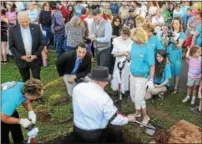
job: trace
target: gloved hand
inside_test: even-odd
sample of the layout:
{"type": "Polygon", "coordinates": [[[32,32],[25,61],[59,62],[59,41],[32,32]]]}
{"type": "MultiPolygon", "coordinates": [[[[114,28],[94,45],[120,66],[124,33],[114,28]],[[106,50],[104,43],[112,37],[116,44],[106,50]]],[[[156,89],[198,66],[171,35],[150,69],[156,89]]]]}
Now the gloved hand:
{"type": "Polygon", "coordinates": [[[30,121],[34,124],[36,123],[36,115],[34,111],[29,111],[28,113],[28,117],[30,121]]]}
{"type": "Polygon", "coordinates": [[[22,120],[21,118],[19,124],[23,126],[25,128],[30,127],[28,126],[32,125],[32,122],[30,121],[26,118],[22,118],[22,120]]]}
{"type": "Polygon", "coordinates": [[[152,80],[149,80],[146,85],[146,89],[147,88],[150,90],[154,88],[154,85],[152,80]]]}

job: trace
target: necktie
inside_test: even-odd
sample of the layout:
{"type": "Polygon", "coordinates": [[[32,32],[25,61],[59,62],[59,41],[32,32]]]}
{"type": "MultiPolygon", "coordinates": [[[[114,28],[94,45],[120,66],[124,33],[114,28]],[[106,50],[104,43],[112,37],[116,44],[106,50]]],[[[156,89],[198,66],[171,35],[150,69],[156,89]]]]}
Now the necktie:
{"type": "Polygon", "coordinates": [[[77,60],[76,61],[73,71],[72,69],[72,74],[76,74],[78,69],[81,62],[81,60],[79,59],[77,60]]]}

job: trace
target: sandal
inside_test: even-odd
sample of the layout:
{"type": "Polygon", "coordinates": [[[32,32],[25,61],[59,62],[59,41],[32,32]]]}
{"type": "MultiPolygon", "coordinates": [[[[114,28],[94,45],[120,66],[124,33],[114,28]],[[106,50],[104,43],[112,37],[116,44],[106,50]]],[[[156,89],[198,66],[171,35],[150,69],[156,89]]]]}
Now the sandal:
{"type": "Polygon", "coordinates": [[[176,95],[178,93],[178,89],[176,89],[170,94],[172,95],[176,95]]]}
{"type": "MultiPolygon", "coordinates": [[[[150,120],[150,118],[148,116],[145,120],[145,117],[141,123],[145,125],[147,125],[150,120]]],[[[140,127],[145,127],[142,125],[140,125],[140,127]]]]}

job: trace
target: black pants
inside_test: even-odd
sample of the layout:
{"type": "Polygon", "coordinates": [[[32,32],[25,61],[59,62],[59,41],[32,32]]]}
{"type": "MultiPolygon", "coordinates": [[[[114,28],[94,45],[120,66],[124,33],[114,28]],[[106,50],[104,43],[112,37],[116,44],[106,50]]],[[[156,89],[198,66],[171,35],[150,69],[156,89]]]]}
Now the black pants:
{"type": "Polygon", "coordinates": [[[30,79],[30,68],[33,76],[33,78],[40,79],[40,75],[41,65],[37,66],[32,66],[31,64],[26,67],[24,68],[18,68],[20,73],[23,80],[23,82],[24,82],[30,79]]]}
{"type": "MultiPolygon", "coordinates": [[[[21,128],[20,124],[7,124],[1,121],[1,142],[2,144],[6,144],[10,143],[9,140],[9,133],[10,131],[14,142],[15,143],[22,143],[24,139],[21,128]]],[[[17,111],[15,110],[13,114],[12,113],[11,117],[19,118],[19,115],[17,111]]]]}
{"type": "Polygon", "coordinates": [[[99,143],[103,141],[103,130],[95,130],[89,131],[83,130],[75,126],[74,125],[73,132],[75,138],[75,142],[79,142],[77,143],[81,142],[84,143],[82,142],[89,143],[99,143]]]}

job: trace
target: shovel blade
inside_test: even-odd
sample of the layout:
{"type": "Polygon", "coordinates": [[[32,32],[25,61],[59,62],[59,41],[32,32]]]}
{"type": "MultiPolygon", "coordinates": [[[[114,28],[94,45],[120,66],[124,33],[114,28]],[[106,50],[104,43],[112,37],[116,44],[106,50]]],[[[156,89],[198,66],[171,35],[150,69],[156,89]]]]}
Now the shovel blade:
{"type": "Polygon", "coordinates": [[[150,124],[147,125],[150,127],[154,127],[152,128],[145,128],[145,133],[149,135],[150,136],[154,136],[154,135],[156,131],[155,127],[150,124]]]}

